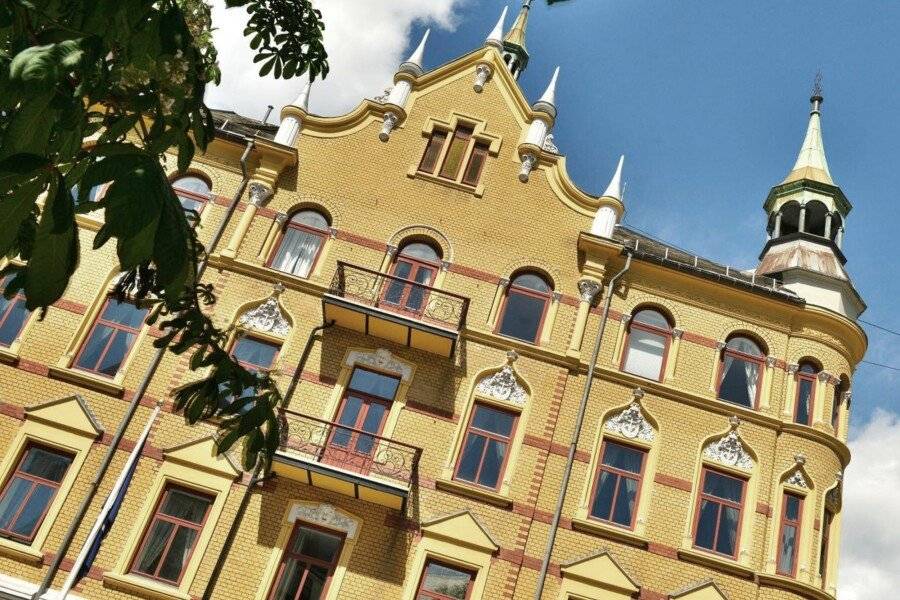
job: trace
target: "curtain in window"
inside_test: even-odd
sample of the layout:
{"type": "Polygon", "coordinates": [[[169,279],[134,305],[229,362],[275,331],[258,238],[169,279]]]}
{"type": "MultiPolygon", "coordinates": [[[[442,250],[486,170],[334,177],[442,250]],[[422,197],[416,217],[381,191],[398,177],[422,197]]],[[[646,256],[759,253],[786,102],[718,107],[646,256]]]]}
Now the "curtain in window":
{"type": "Polygon", "coordinates": [[[747,391],[748,405],[753,405],[755,401],[758,381],[758,372],[759,366],[755,363],[744,361],[744,370],[747,381],[747,391]]]}
{"type": "Polygon", "coordinates": [[[275,269],[302,277],[308,277],[323,239],[316,234],[293,228],[287,228],[272,265],[275,269]]]}
{"type": "Polygon", "coordinates": [[[624,370],[633,374],[650,379],[659,379],[661,371],[666,342],[665,337],[635,328],[629,333],[629,341],[624,370]]]}

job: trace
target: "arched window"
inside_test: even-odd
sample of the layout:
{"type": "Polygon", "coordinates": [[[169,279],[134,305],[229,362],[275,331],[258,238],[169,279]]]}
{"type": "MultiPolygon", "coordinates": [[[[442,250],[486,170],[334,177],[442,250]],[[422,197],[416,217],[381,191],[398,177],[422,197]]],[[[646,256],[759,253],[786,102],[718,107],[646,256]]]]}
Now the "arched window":
{"type": "Polygon", "coordinates": [[[802,361],[799,366],[796,376],[797,391],[795,399],[794,416],[794,422],[806,425],[811,425],[813,410],[813,406],[817,376],[820,370],[816,365],[809,361],[802,361]]]}
{"type": "Polygon", "coordinates": [[[646,308],[637,311],[632,318],[628,330],[626,348],[622,361],[622,370],[648,379],[661,380],[668,350],[671,339],[671,325],[667,317],[657,310],[646,308]]]}
{"type": "Polygon", "coordinates": [[[330,234],[329,223],[325,216],[314,210],[301,210],[293,215],[285,225],[283,235],[269,263],[272,268],[304,278],[308,277],[314,266],[320,254],[325,241],[330,234]]]}
{"type": "Polygon", "coordinates": [[[433,284],[441,265],[442,254],[437,247],[425,241],[411,241],[405,243],[401,246],[393,265],[392,270],[393,279],[388,280],[383,296],[382,302],[392,308],[418,315],[425,306],[429,289],[433,284]]]}
{"type": "Polygon", "coordinates": [[[513,277],[508,289],[505,301],[500,316],[497,330],[499,334],[535,344],[539,339],[544,319],[549,306],[552,292],[552,286],[544,277],[534,272],[523,272],[513,277]]]}
{"type": "Polygon", "coordinates": [[[756,406],[761,384],[765,354],[757,342],[745,336],[738,335],[730,338],[727,342],[721,356],[720,373],[718,391],[718,398],[722,400],[751,408],[756,406]]]}
{"type": "Polygon", "coordinates": [[[199,216],[210,197],[211,191],[211,185],[204,179],[195,175],[188,175],[177,178],[172,182],[172,186],[181,203],[183,208],[195,219],[197,218],[194,213],[199,216]]]}

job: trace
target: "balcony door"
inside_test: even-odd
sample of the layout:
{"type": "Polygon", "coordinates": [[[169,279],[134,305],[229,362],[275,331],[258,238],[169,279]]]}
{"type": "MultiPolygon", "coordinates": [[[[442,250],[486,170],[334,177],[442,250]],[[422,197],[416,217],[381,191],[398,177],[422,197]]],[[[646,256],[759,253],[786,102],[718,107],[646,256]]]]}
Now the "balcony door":
{"type": "Polygon", "coordinates": [[[383,305],[392,309],[417,316],[421,315],[427,303],[428,287],[432,286],[439,268],[441,257],[437,250],[430,245],[422,242],[412,242],[402,246],[394,263],[391,274],[395,277],[386,282],[382,299],[383,305]],[[402,279],[412,283],[403,283],[402,279]]]}
{"type": "Polygon", "coordinates": [[[399,386],[399,378],[362,368],[356,366],[352,374],[330,433],[324,452],[323,461],[344,469],[364,474],[369,473],[376,458],[378,443],[391,406],[399,386]]]}

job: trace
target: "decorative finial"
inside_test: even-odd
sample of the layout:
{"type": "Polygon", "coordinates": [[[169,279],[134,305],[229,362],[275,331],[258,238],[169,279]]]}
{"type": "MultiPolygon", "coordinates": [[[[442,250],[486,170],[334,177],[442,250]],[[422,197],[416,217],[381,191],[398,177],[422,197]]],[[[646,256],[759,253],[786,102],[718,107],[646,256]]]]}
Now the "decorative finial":
{"type": "Polygon", "coordinates": [[[555,68],[547,87],[538,101],[533,105],[533,109],[545,111],[555,118],[556,114],[555,95],[556,91],[556,87],[560,69],[559,66],[555,67],[555,68]]]}
{"type": "Polygon", "coordinates": [[[292,104],[292,105],[302,109],[308,112],[309,95],[311,90],[312,81],[310,78],[307,82],[301,91],[297,98],[292,104]]]}
{"type": "Polygon", "coordinates": [[[273,286],[273,295],[277,297],[281,295],[285,290],[286,289],[284,285],[279,281],[280,282],[276,282],[273,286]]]}
{"type": "Polygon", "coordinates": [[[811,114],[820,112],[820,106],[823,101],[822,90],[822,82],[823,76],[820,69],[816,74],[810,100],[812,106],[811,109],[811,114]]]}
{"type": "Polygon", "coordinates": [[[601,197],[609,197],[621,201],[623,196],[622,177],[622,173],[625,155],[621,155],[614,174],[608,186],[601,197]]]}
{"type": "Polygon", "coordinates": [[[741,421],[737,415],[732,415],[729,419],[730,428],[733,430],[737,429],[741,423],[741,421]]]}
{"type": "Polygon", "coordinates": [[[634,397],[635,401],[639,401],[640,400],[644,397],[645,393],[640,387],[635,387],[632,392],[632,396],[634,397]]]}
{"type": "Polygon", "coordinates": [[[795,464],[800,465],[805,465],[807,459],[805,455],[802,453],[797,453],[794,457],[795,464]]]}
{"type": "Polygon", "coordinates": [[[502,50],[503,31],[504,29],[505,19],[508,11],[508,7],[504,6],[500,16],[495,26],[486,39],[486,45],[492,45],[502,50]]]}
{"type": "Polygon", "coordinates": [[[517,360],[519,356],[517,352],[514,350],[509,350],[506,354],[508,364],[512,364],[513,363],[517,360]]]}
{"type": "Polygon", "coordinates": [[[427,40],[430,34],[430,28],[425,31],[425,32],[418,46],[417,47],[407,60],[400,65],[400,71],[408,72],[415,76],[419,76],[424,72],[423,67],[424,52],[427,40]]]}

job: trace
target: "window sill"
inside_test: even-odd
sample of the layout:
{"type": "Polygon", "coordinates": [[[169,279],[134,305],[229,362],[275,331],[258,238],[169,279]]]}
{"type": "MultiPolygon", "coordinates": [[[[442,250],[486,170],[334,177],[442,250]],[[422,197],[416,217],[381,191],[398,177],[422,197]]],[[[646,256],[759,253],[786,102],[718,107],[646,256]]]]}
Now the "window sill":
{"type": "Polygon", "coordinates": [[[65,368],[54,366],[48,366],[49,377],[81,385],[85,387],[111,395],[121,397],[124,393],[124,387],[113,380],[104,378],[71,368],[65,368]]]}
{"type": "Polygon", "coordinates": [[[11,348],[4,347],[0,347],[0,362],[11,364],[17,363],[20,358],[18,352],[11,348]]]}
{"type": "Polygon", "coordinates": [[[8,558],[32,565],[41,565],[43,558],[43,554],[30,545],[5,538],[0,538],[0,556],[8,558]]]}
{"type": "Polygon", "coordinates": [[[813,598],[819,600],[832,600],[833,596],[821,589],[806,583],[801,582],[795,579],[779,575],[769,574],[759,574],[758,579],[759,583],[766,586],[783,589],[797,593],[807,598],[813,598]]]}
{"type": "Polygon", "coordinates": [[[484,193],[484,185],[480,183],[476,186],[472,186],[444,178],[419,171],[413,168],[408,171],[407,176],[414,179],[420,179],[441,185],[471,194],[479,198],[483,197],[484,193]]]}
{"type": "Polygon", "coordinates": [[[575,518],[572,521],[572,528],[575,530],[586,532],[644,549],[648,547],[649,543],[648,539],[637,534],[633,531],[618,527],[594,520],[575,518]]]}
{"type": "Polygon", "coordinates": [[[714,569],[728,574],[747,579],[753,579],[755,576],[755,571],[737,562],[723,557],[700,551],[683,549],[678,551],[678,555],[679,559],[714,569]]]}
{"type": "Polygon", "coordinates": [[[502,494],[485,489],[481,489],[468,484],[464,484],[456,481],[442,479],[438,479],[435,483],[436,488],[440,490],[478,500],[503,508],[510,508],[512,505],[512,500],[508,497],[502,494]]]}
{"type": "Polygon", "coordinates": [[[106,573],[103,577],[103,586],[116,590],[134,594],[154,600],[191,600],[191,595],[176,587],[166,585],[155,581],[131,574],[122,574],[106,573]]]}

